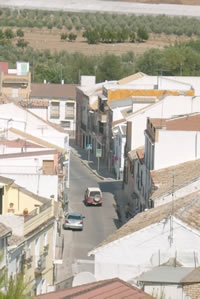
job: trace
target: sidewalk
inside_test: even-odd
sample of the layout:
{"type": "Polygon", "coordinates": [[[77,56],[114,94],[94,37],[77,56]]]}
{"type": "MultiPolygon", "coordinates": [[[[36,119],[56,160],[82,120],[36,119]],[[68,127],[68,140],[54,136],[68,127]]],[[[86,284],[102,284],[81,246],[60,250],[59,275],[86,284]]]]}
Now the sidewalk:
{"type": "Polygon", "coordinates": [[[80,158],[81,163],[86,167],[95,175],[100,179],[102,180],[115,182],[117,184],[118,188],[116,188],[115,193],[116,207],[115,205],[117,216],[118,214],[119,220],[121,225],[125,224],[128,220],[126,217],[125,212],[125,207],[127,204],[127,199],[122,188],[122,181],[118,180],[116,180],[115,175],[110,173],[107,169],[106,163],[100,160],[99,165],[99,170],[98,167],[98,161],[96,157],[91,153],[90,152],[90,157],[88,157],[88,151],[79,147],[75,144],[75,140],[71,139],[70,140],[70,146],[71,154],[75,155],[80,158]]]}

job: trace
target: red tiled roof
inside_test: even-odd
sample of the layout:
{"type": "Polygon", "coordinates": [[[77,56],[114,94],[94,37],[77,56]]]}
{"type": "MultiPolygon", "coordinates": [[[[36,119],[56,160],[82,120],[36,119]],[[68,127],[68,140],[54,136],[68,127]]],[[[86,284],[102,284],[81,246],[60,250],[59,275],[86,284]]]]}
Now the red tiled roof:
{"type": "Polygon", "coordinates": [[[32,83],[31,86],[31,97],[46,98],[67,98],[71,98],[75,99],[76,95],[76,86],[79,86],[75,84],[50,84],[36,83],[32,83]]]}
{"type": "Polygon", "coordinates": [[[136,150],[137,154],[139,159],[143,162],[144,158],[144,148],[139,148],[137,149],[136,150]]]}
{"type": "Polygon", "coordinates": [[[0,145],[5,145],[10,148],[19,148],[23,147],[30,148],[43,148],[43,147],[37,144],[35,144],[31,142],[18,138],[14,140],[0,140],[0,145]]]}
{"type": "Polygon", "coordinates": [[[171,130],[190,131],[200,131],[200,113],[194,113],[196,114],[191,114],[180,116],[175,117],[177,118],[163,119],[150,119],[151,122],[153,126],[158,128],[165,127],[166,130],[171,130]]]}
{"type": "Polygon", "coordinates": [[[61,290],[37,296],[36,298],[41,299],[67,299],[71,298],[82,299],[93,299],[91,298],[100,299],[110,299],[108,298],[117,299],[122,299],[126,298],[135,299],[153,299],[153,297],[139,289],[123,281],[118,278],[113,278],[115,279],[110,279],[96,282],[75,287],[61,290]]]}
{"type": "Polygon", "coordinates": [[[52,149],[54,150],[45,150],[41,151],[27,152],[16,153],[2,154],[0,155],[0,159],[14,158],[27,157],[34,156],[47,155],[51,155],[56,154],[59,152],[55,149],[56,150],[52,149]]]}
{"type": "Polygon", "coordinates": [[[20,104],[21,105],[26,108],[37,107],[43,107],[47,108],[49,105],[49,101],[47,100],[36,99],[34,100],[24,100],[19,102],[20,104]]]}

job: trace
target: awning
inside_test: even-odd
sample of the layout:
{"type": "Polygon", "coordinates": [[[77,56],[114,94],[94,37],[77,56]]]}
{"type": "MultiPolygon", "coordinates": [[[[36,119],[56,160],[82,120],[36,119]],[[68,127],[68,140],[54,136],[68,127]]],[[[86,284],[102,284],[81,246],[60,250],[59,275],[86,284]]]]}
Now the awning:
{"type": "Polygon", "coordinates": [[[60,100],[51,100],[51,103],[60,103],[60,100]]]}
{"type": "Polygon", "coordinates": [[[66,100],[66,103],[75,103],[75,100],[66,100]]]}

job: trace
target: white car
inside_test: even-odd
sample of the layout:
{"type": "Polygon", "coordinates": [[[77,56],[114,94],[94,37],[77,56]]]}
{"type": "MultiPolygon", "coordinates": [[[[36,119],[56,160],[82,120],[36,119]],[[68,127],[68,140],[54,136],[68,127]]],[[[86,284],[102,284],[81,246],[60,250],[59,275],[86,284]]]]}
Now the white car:
{"type": "Polygon", "coordinates": [[[85,196],[84,200],[86,205],[99,205],[101,206],[103,202],[102,193],[100,189],[101,188],[95,187],[88,187],[85,192],[85,196]]]}

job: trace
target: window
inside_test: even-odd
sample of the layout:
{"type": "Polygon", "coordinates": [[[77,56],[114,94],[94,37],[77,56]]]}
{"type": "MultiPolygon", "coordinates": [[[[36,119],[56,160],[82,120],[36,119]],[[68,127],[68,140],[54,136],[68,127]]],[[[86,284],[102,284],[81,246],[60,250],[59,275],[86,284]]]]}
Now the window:
{"type": "Polygon", "coordinates": [[[55,174],[54,167],[54,161],[52,160],[43,160],[43,165],[42,170],[43,168],[43,174],[46,174],[51,175],[55,174]]]}
{"type": "Polygon", "coordinates": [[[65,118],[75,119],[74,118],[74,103],[72,103],[68,101],[65,106],[65,118]]]}
{"type": "Polygon", "coordinates": [[[59,118],[60,116],[60,103],[58,102],[53,102],[52,100],[50,107],[50,118],[59,118]]]}
{"type": "Polygon", "coordinates": [[[70,128],[71,126],[71,125],[70,121],[61,121],[61,126],[64,128],[70,128]]]}

